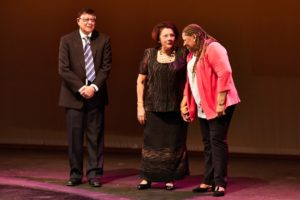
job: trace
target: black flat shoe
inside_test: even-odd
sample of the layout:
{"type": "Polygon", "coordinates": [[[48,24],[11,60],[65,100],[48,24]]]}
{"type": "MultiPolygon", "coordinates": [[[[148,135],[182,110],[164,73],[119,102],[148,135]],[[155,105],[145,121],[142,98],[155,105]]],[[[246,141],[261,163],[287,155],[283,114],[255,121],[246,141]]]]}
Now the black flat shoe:
{"type": "Polygon", "coordinates": [[[147,184],[138,184],[137,187],[138,190],[144,190],[152,188],[151,187],[151,182],[148,181],[147,184]]]}
{"type": "Polygon", "coordinates": [[[198,193],[212,192],[214,190],[214,186],[209,186],[205,188],[197,187],[192,190],[193,192],[198,193]]]}
{"type": "Polygon", "coordinates": [[[74,186],[78,185],[82,183],[81,180],[82,179],[77,179],[71,178],[71,180],[70,178],[66,184],[68,186],[74,186]]]}
{"type": "Polygon", "coordinates": [[[213,196],[216,197],[220,197],[225,195],[225,190],[223,191],[224,190],[219,190],[220,187],[218,185],[213,193],[213,196]]]}
{"type": "Polygon", "coordinates": [[[165,190],[170,191],[174,190],[175,188],[175,186],[173,185],[165,185],[165,190]]]}

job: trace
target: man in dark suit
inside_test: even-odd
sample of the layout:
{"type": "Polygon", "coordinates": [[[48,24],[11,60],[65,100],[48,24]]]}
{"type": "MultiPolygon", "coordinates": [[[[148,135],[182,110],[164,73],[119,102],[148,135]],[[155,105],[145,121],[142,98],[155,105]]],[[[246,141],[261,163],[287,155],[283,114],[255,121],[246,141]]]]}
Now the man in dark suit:
{"type": "Polygon", "coordinates": [[[61,38],[59,49],[59,74],[62,78],[61,93],[60,91],[59,105],[65,107],[67,118],[68,140],[69,145],[68,150],[69,154],[70,172],[70,178],[67,183],[68,186],[73,186],[81,184],[83,176],[83,152],[84,130],[86,130],[86,138],[88,154],[88,161],[86,169],[86,175],[91,186],[96,187],[101,187],[101,177],[103,173],[103,151],[104,143],[103,139],[104,125],[104,107],[108,102],[106,81],[110,72],[112,59],[111,56],[111,48],[109,36],[95,30],[96,15],[93,9],[82,9],[78,14],[77,22],[79,29],[61,38]]]}

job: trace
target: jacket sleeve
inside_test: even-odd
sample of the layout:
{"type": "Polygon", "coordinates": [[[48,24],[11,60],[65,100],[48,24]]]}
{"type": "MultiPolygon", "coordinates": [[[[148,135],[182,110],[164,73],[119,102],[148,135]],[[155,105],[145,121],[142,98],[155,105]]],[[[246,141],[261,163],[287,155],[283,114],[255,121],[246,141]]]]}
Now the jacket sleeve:
{"type": "Polygon", "coordinates": [[[59,57],[58,59],[59,63],[58,72],[61,77],[66,84],[74,93],[78,92],[79,88],[83,86],[84,84],[78,76],[78,75],[71,70],[70,51],[70,46],[66,37],[62,37],[60,41],[59,50],[59,57]]]}
{"type": "Polygon", "coordinates": [[[206,52],[208,60],[214,71],[217,75],[218,79],[217,81],[218,85],[218,92],[226,91],[230,89],[230,85],[232,72],[227,53],[226,49],[219,43],[215,42],[213,42],[207,47],[207,51],[206,52]]]}
{"type": "Polygon", "coordinates": [[[109,75],[111,70],[112,60],[112,53],[110,39],[107,35],[103,48],[102,56],[102,60],[101,65],[98,70],[96,76],[95,83],[100,89],[104,83],[107,79],[109,75]]]}

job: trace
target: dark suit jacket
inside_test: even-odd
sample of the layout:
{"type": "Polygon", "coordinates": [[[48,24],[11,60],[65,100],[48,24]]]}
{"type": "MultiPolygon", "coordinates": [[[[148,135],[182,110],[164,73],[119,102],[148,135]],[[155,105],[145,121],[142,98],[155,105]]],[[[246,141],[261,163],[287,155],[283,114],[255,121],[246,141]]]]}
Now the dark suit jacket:
{"type": "MultiPolygon", "coordinates": [[[[85,69],[84,55],[82,41],[78,30],[62,37],[60,42],[59,51],[59,74],[62,78],[62,82],[59,100],[59,105],[65,107],[78,109],[82,108],[84,101],[86,101],[79,93],[78,91],[85,83],[86,78],[85,69]]],[[[111,51],[110,38],[106,35],[97,31],[93,31],[91,38],[91,47],[94,60],[95,71],[96,73],[96,78],[93,82],[93,84],[97,85],[100,90],[95,93],[94,97],[87,101],[94,106],[105,105],[108,103],[108,99],[106,81],[110,72],[111,68],[112,59],[111,55],[111,51]]]]}

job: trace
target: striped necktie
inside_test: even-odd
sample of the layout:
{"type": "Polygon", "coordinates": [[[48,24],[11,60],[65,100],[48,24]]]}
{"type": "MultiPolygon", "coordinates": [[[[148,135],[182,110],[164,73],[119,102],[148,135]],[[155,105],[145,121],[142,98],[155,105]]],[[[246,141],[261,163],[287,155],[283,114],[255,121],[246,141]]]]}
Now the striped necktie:
{"type": "Polygon", "coordinates": [[[86,44],[85,45],[84,50],[85,66],[86,72],[86,76],[87,80],[91,82],[94,81],[95,77],[94,61],[93,58],[91,48],[90,41],[89,37],[85,37],[87,38],[84,38],[86,44]]]}

